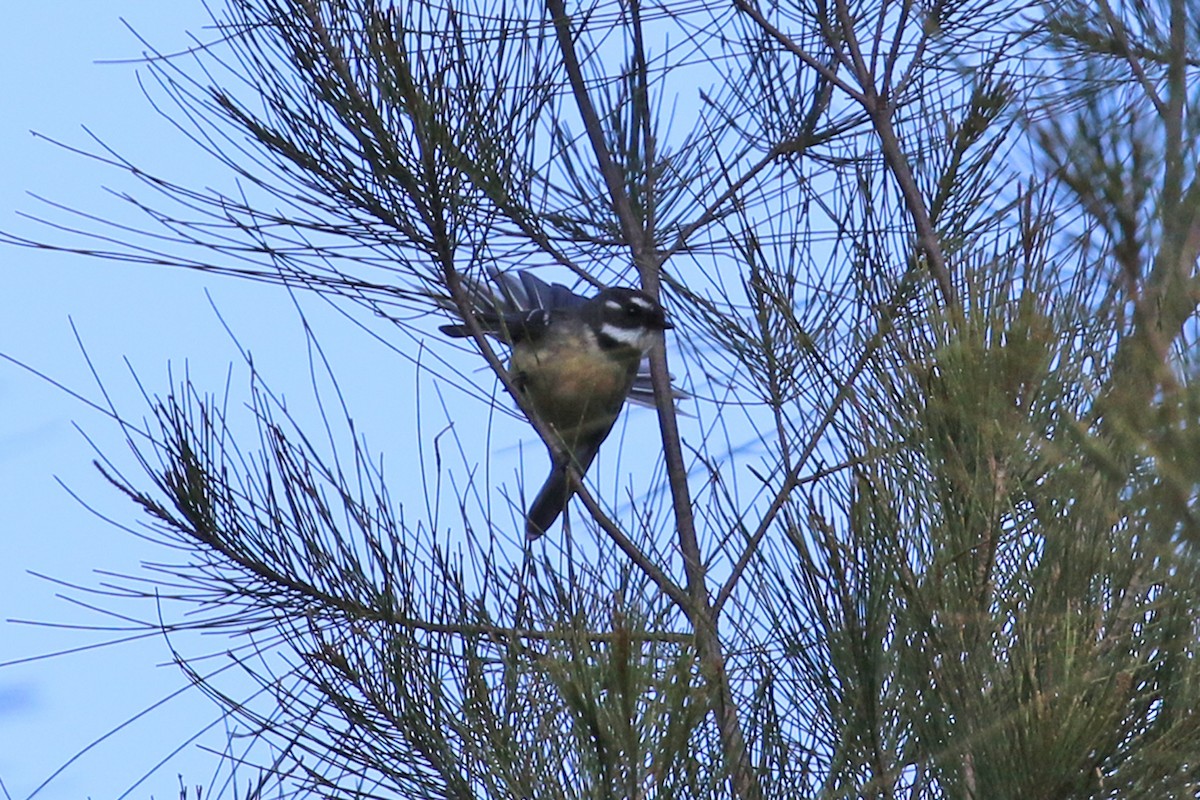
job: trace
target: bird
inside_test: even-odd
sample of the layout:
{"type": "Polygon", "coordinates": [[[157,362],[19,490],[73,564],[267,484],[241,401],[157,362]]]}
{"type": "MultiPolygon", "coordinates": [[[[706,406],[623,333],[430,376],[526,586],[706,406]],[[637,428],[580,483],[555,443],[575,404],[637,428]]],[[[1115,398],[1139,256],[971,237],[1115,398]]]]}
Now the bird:
{"type": "MultiPolygon", "coordinates": [[[[660,302],[637,288],[608,287],[587,298],[561,284],[545,282],[526,270],[506,273],[488,270],[495,292],[479,281],[464,278],[463,287],[474,306],[472,313],[483,332],[510,346],[509,376],[531,412],[555,434],[558,447],[550,446],[551,471],[526,513],[525,534],[529,542],[543,536],[563,512],[571,492],[567,469],[573,466],[582,477],[614,425],[627,399],[642,405],[653,405],[653,392],[643,360],[665,331],[674,328],[660,302]]],[[[442,333],[457,339],[471,336],[470,328],[465,322],[439,326],[442,333]]],[[[454,303],[442,303],[445,308],[458,312],[454,303]]]]}

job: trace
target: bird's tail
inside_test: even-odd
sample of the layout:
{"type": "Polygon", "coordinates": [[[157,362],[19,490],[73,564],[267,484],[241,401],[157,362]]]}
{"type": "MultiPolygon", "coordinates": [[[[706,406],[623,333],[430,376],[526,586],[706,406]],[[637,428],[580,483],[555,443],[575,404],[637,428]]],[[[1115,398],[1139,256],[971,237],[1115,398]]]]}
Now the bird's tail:
{"type": "Polygon", "coordinates": [[[545,482],[527,512],[525,530],[527,540],[532,541],[543,535],[557,519],[564,509],[569,498],[570,488],[566,466],[561,464],[554,464],[550,475],[545,482]]]}
{"type": "MultiPolygon", "coordinates": [[[[570,497],[571,490],[566,463],[555,460],[552,464],[551,472],[527,512],[525,530],[527,540],[531,541],[541,537],[554,523],[562,513],[570,497]]],[[[573,463],[581,476],[585,473],[595,457],[603,437],[599,441],[590,444],[577,453],[573,463]]]]}

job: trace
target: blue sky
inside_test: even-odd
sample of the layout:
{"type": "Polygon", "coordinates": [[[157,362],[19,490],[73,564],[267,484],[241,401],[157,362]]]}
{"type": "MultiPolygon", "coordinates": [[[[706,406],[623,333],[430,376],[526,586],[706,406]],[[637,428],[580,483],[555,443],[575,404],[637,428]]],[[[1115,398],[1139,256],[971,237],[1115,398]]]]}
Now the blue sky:
{"type": "MultiPolygon", "coordinates": [[[[122,147],[160,161],[170,158],[176,144],[139,94],[133,65],[97,65],[98,60],[137,56],[141,47],[120,21],[122,16],[151,38],[182,43],[182,31],[203,21],[191,3],[101,2],[16,3],[6,10],[6,24],[0,27],[0,160],[0,227],[17,233],[37,230],[15,214],[42,210],[27,192],[101,209],[111,207],[97,187],[117,177],[30,135],[31,130],[68,142],[83,144],[83,124],[122,147]]],[[[7,363],[0,363],[0,616],[0,663],[110,640],[114,634],[16,625],[10,619],[106,625],[108,621],[55,597],[61,588],[27,574],[31,571],[95,586],[95,570],[132,571],[140,559],[153,557],[154,547],[97,519],[59,485],[59,479],[101,512],[130,522],[132,510],[100,481],[77,423],[105,449],[120,448],[116,427],[61,391],[7,363]]],[[[203,283],[194,276],[0,247],[4,289],[0,294],[0,350],[92,398],[98,395],[70,328],[72,318],[101,372],[121,381],[120,396],[130,397],[122,356],[157,380],[169,359],[205,370],[210,354],[199,344],[214,333],[204,306],[203,283]]],[[[89,743],[178,688],[183,682],[159,639],[2,667],[0,671],[0,777],[10,797],[23,798],[89,743]]],[[[145,771],[217,715],[207,700],[188,694],[119,732],[72,765],[35,796],[49,798],[116,797],[137,782],[145,771]]],[[[194,752],[133,790],[132,797],[177,797],[177,771],[190,783],[205,783],[213,758],[194,752]]]]}
{"type": "MultiPolygon", "coordinates": [[[[25,798],[84,747],[184,685],[161,638],[19,663],[23,659],[111,640],[121,634],[33,627],[7,622],[12,619],[85,625],[110,625],[110,620],[58,598],[63,588],[28,574],[32,571],[91,587],[104,580],[97,571],[136,572],[139,561],[163,559],[162,549],[100,520],[64,489],[61,482],[101,514],[130,525],[138,520],[133,506],[108,486],[90,463],[96,454],[77,426],[106,454],[130,464],[118,430],[105,416],[10,363],[0,362],[0,625],[0,777],[8,797],[25,798]]],[[[96,402],[101,397],[70,326],[72,321],[108,390],[127,414],[145,410],[124,359],[152,392],[168,390],[167,364],[208,390],[220,390],[239,354],[209,305],[205,290],[277,389],[304,394],[307,381],[303,342],[292,302],[279,289],[187,273],[0,246],[0,350],[96,402]]],[[[188,46],[187,30],[203,36],[204,12],[199,3],[110,0],[10,4],[0,39],[0,228],[17,233],[55,237],[17,214],[47,212],[28,192],[109,216],[128,213],[100,188],[129,186],[119,174],[30,135],[32,130],[69,144],[88,146],[84,125],[118,150],[191,185],[204,186],[214,172],[146,102],[137,83],[138,65],[97,63],[137,57],[143,48],[121,19],[165,51],[188,46]]],[[[46,798],[117,797],[137,783],[144,772],[218,717],[210,701],[190,691],[131,724],[71,764],[36,796],[46,798]]],[[[387,407],[357,382],[378,371],[354,367],[384,353],[383,348],[350,334],[350,326],[317,305],[310,312],[325,325],[335,356],[345,361],[347,389],[366,399],[357,411],[368,416],[387,407]]],[[[135,787],[129,797],[176,798],[180,772],[188,784],[207,784],[217,759],[193,747],[135,787]]],[[[245,388],[244,371],[234,369],[234,386],[245,388]]],[[[126,608],[144,616],[154,611],[142,604],[126,608]]],[[[221,746],[220,730],[205,741],[221,746]]]]}

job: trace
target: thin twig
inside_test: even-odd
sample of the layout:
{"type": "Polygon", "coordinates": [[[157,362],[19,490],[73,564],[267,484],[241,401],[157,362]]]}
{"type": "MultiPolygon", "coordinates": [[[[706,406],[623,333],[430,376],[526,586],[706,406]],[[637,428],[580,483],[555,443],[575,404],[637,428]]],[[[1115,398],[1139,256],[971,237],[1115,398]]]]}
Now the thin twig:
{"type": "MultiPolygon", "coordinates": [[[[733,696],[707,588],[704,569],[694,525],[694,519],[666,358],[665,347],[660,343],[651,350],[651,372],[675,513],[677,533],[684,564],[690,601],[684,608],[694,626],[699,654],[712,692],[712,710],[715,715],[725,760],[730,772],[735,795],[743,800],[755,800],[762,795],[751,764],[733,696]]],[[[607,150],[603,128],[589,96],[576,53],[570,23],[562,0],[546,0],[553,19],[565,69],[598,164],[610,192],[612,204],[640,275],[643,289],[654,298],[660,295],[659,259],[650,249],[649,237],[634,213],[625,189],[623,177],[607,150]]]]}

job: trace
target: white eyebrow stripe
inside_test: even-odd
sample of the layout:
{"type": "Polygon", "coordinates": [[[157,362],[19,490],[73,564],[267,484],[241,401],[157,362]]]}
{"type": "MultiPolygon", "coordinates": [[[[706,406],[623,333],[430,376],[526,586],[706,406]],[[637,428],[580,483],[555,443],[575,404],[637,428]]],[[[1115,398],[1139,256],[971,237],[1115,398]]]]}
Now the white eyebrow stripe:
{"type": "Polygon", "coordinates": [[[615,310],[619,310],[623,308],[623,306],[621,302],[614,299],[607,299],[604,303],[605,307],[615,310]]]}
{"type": "Polygon", "coordinates": [[[633,295],[629,299],[630,302],[645,311],[653,311],[655,306],[647,299],[637,295],[633,295]]]}

